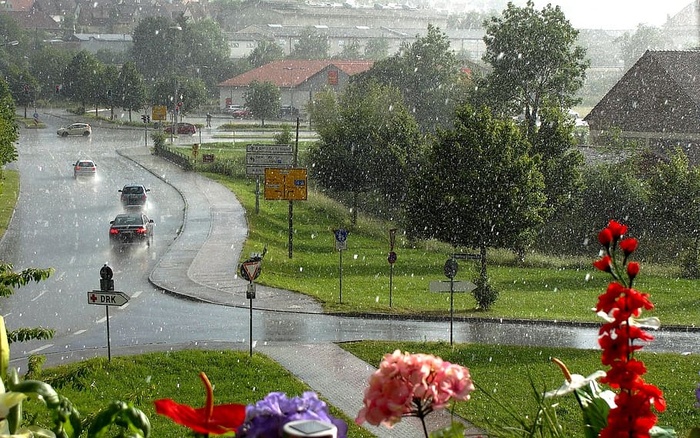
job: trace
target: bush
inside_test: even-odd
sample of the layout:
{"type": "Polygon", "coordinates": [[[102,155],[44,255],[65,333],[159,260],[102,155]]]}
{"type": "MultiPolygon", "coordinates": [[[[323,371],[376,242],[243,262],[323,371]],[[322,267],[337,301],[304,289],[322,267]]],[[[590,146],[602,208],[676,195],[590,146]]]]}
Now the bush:
{"type": "Polygon", "coordinates": [[[473,294],[477,302],[477,308],[486,311],[495,303],[499,295],[498,291],[489,284],[488,279],[483,277],[479,277],[473,281],[477,287],[473,292],[473,294]]]}

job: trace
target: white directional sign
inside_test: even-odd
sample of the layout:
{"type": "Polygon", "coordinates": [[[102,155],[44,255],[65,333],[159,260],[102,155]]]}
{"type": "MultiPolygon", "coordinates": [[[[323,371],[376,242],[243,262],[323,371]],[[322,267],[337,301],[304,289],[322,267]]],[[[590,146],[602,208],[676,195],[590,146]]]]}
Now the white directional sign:
{"type": "Polygon", "coordinates": [[[277,145],[255,144],[248,144],[246,147],[246,176],[265,175],[265,168],[277,168],[292,167],[294,160],[293,149],[291,145],[277,145]]]}
{"type": "Polygon", "coordinates": [[[129,296],[123,292],[115,291],[107,291],[96,290],[88,292],[87,298],[88,296],[88,304],[104,305],[109,306],[122,306],[129,301],[129,296]]]}
{"type": "MultiPolygon", "coordinates": [[[[454,281],[452,285],[453,289],[452,288],[453,292],[470,292],[477,288],[474,283],[467,281],[454,281]]],[[[450,286],[451,281],[431,281],[429,287],[430,292],[450,292],[451,284],[450,286]]]]}

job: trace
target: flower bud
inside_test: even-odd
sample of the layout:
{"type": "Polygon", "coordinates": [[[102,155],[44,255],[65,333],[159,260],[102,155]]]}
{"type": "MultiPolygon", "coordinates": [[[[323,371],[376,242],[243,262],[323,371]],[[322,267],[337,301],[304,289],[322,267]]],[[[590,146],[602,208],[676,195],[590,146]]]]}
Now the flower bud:
{"type": "Polygon", "coordinates": [[[607,248],[609,247],[612,241],[612,235],[611,231],[607,228],[601,230],[598,235],[598,239],[601,244],[602,245],[607,248]]]}
{"type": "Polygon", "coordinates": [[[593,263],[594,267],[604,272],[612,272],[612,266],[611,268],[612,260],[608,255],[605,256],[599,260],[593,263]]]}
{"type": "Polygon", "coordinates": [[[635,262],[629,262],[627,266],[627,273],[630,279],[633,279],[639,272],[640,267],[639,263],[635,262]]]}
{"type": "Polygon", "coordinates": [[[637,249],[638,243],[637,239],[633,238],[629,238],[622,240],[620,243],[620,247],[626,256],[630,255],[632,253],[637,249]]]}

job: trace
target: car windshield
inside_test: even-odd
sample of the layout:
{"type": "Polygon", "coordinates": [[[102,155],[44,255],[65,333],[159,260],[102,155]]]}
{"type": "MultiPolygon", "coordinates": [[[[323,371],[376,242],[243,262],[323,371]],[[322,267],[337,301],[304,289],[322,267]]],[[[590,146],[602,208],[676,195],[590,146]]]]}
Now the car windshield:
{"type": "Polygon", "coordinates": [[[92,167],[95,165],[91,162],[83,161],[84,162],[79,162],[78,166],[81,167],[92,167]]]}
{"type": "Polygon", "coordinates": [[[142,218],[139,216],[117,216],[114,221],[114,225],[137,225],[143,224],[142,218]]]}
{"type": "Polygon", "coordinates": [[[122,191],[122,193],[127,194],[142,194],[143,192],[143,187],[137,186],[133,186],[135,187],[124,187],[122,191]]]}

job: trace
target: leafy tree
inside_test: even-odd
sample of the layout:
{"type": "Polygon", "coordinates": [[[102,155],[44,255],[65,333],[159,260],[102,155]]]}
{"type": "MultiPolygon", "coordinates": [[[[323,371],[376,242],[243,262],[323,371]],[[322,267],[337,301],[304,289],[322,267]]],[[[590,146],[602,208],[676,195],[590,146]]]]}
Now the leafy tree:
{"type": "Polygon", "coordinates": [[[4,80],[0,79],[0,184],[2,181],[2,171],[5,165],[16,160],[17,156],[16,142],[19,137],[19,130],[15,120],[15,104],[7,84],[4,80]]]}
{"type": "Polygon", "coordinates": [[[184,54],[184,47],[182,27],[177,23],[165,17],[145,17],[135,28],[132,37],[133,41],[132,54],[131,58],[135,63],[138,69],[147,81],[154,81],[166,74],[172,75],[181,68],[184,54]]]}
{"type": "Polygon", "coordinates": [[[700,267],[698,263],[700,256],[700,167],[690,165],[688,158],[681,149],[677,149],[668,162],[659,164],[652,176],[649,186],[649,199],[654,218],[653,222],[660,235],[679,238],[686,242],[686,254],[682,262],[682,272],[685,277],[692,278],[700,278],[700,267]]]}
{"type": "Polygon", "coordinates": [[[176,108],[179,108],[178,115],[182,116],[194,111],[206,102],[207,96],[205,84],[200,80],[195,78],[178,76],[173,76],[157,81],[153,88],[151,95],[152,105],[163,105],[167,107],[169,112],[173,113],[176,108]]]}
{"type": "Polygon", "coordinates": [[[582,168],[584,161],[582,153],[575,148],[574,125],[572,120],[558,108],[547,108],[542,113],[542,123],[533,139],[531,154],[539,157],[538,166],[544,177],[547,212],[547,217],[573,209],[576,202],[580,201],[580,192],[583,186],[582,177],[582,168]]]}
{"type": "Polygon", "coordinates": [[[191,23],[185,21],[182,25],[183,31],[184,51],[179,62],[180,66],[179,70],[174,70],[181,74],[194,75],[202,80],[209,89],[216,90],[216,86],[222,78],[218,66],[223,65],[229,60],[229,48],[225,37],[218,23],[209,18],[191,23]]]}
{"type": "Polygon", "coordinates": [[[46,99],[56,98],[55,87],[63,84],[64,78],[64,74],[73,56],[74,55],[65,50],[58,49],[51,46],[46,46],[30,52],[28,56],[28,63],[30,72],[36,79],[39,86],[39,97],[46,99]]]}
{"type": "Polygon", "coordinates": [[[566,19],[559,6],[553,7],[550,3],[540,11],[535,10],[533,0],[528,0],[527,5],[521,8],[510,2],[501,17],[493,17],[485,23],[486,34],[484,38],[486,50],[482,59],[493,67],[480,89],[485,91],[489,106],[507,116],[524,114],[528,135],[535,131],[540,109],[544,106],[552,106],[567,109],[578,103],[577,92],[583,85],[586,70],[589,64],[585,57],[585,49],[576,45],[578,33],[566,19]]]}
{"type": "Polygon", "coordinates": [[[340,54],[337,55],[336,58],[341,59],[346,59],[350,60],[361,59],[362,55],[360,51],[360,42],[356,39],[352,39],[349,43],[343,46],[343,49],[340,54]]]}
{"type": "Polygon", "coordinates": [[[323,131],[326,129],[334,130],[334,122],[339,112],[339,108],[338,97],[333,89],[328,88],[314,94],[309,106],[308,111],[310,122],[318,134],[322,137],[330,134],[323,131]]]}
{"type": "Polygon", "coordinates": [[[436,27],[429,25],[426,36],[417,38],[412,44],[403,46],[401,51],[393,56],[376,62],[371,69],[357,76],[358,81],[371,80],[397,87],[401,91],[406,105],[414,115],[423,131],[432,131],[438,125],[448,126],[457,103],[462,99],[460,92],[459,69],[454,55],[450,48],[449,38],[436,27]]]}
{"type": "Polygon", "coordinates": [[[389,53],[389,44],[388,40],[384,37],[378,38],[373,38],[368,41],[365,46],[364,54],[364,58],[377,61],[388,57],[389,53]]]}
{"type": "MultiPolygon", "coordinates": [[[[121,99],[119,92],[119,70],[116,65],[108,64],[110,65],[103,65],[99,72],[101,77],[100,86],[97,91],[97,103],[105,106],[110,109],[110,119],[114,119],[114,107],[121,99]]],[[[97,107],[96,105],[96,116],[97,114],[97,107]]]]}
{"type": "MultiPolygon", "coordinates": [[[[484,289],[488,284],[487,267],[487,248],[516,248],[524,245],[524,241],[532,237],[532,232],[542,223],[545,206],[544,182],[535,160],[530,154],[530,146],[518,127],[512,121],[495,118],[487,108],[476,110],[466,104],[457,110],[453,130],[439,130],[423,165],[412,180],[407,213],[407,231],[411,236],[436,238],[456,246],[478,248],[481,256],[480,283],[484,289]]],[[[490,303],[486,300],[481,305],[487,307],[490,303]]]]}
{"type": "Polygon", "coordinates": [[[314,27],[305,27],[300,33],[298,42],[295,45],[292,52],[289,57],[293,59],[327,59],[330,49],[330,43],[328,37],[319,33],[314,27]]]}
{"type": "MultiPolygon", "coordinates": [[[[33,282],[39,282],[47,279],[55,271],[52,269],[46,269],[28,268],[19,272],[15,272],[12,265],[4,263],[0,263],[0,297],[7,297],[13,294],[15,289],[33,282]]],[[[52,339],[55,330],[42,328],[19,328],[6,334],[10,343],[17,342],[22,342],[37,339],[52,339]]]]}
{"type": "Polygon", "coordinates": [[[15,101],[18,106],[24,107],[24,116],[27,117],[27,107],[33,104],[39,91],[39,84],[29,71],[15,64],[11,64],[6,67],[4,75],[15,101]]]}
{"type": "Polygon", "coordinates": [[[86,51],[80,51],[71,60],[64,74],[63,91],[65,95],[78,101],[83,109],[86,107],[88,102],[96,103],[98,100],[98,92],[101,86],[99,73],[102,66],[93,55],[86,51]]]}
{"type": "Polygon", "coordinates": [[[264,82],[254,81],[250,84],[248,91],[244,95],[245,104],[251,111],[255,117],[261,119],[261,125],[264,126],[265,120],[275,117],[279,113],[280,105],[280,99],[281,93],[279,87],[268,81],[264,82]]]}
{"type": "Polygon", "coordinates": [[[662,50],[674,47],[671,39],[667,37],[660,28],[643,24],[639,24],[635,32],[631,34],[628,31],[614,41],[619,43],[621,48],[621,53],[624,60],[624,66],[625,70],[630,69],[647,50],[662,50]]]}
{"type": "Polygon", "coordinates": [[[310,149],[308,158],[313,175],[321,187],[340,193],[349,193],[352,212],[352,224],[356,223],[360,194],[372,193],[387,211],[399,208],[404,198],[407,176],[416,163],[416,156],[420,150],[420,135],[417,124],[405,106],[399,91],[393,87],[372,82],[365,84],[352,84],[339,96],[337,104],[331,104],[332,94],[326,93],[324,97],[325,104],[314,109],[334,110],[333,114],[314,118],[320,140],[310,149]]]}
{"type": "Polygon", "coordinates": [[[273,41],[261,40],[250,54],[248,60],[253,68],[256,68],[267,64],[273,61],[284,59],[284,51],[280,46],[273,41]]]}
{"type": "Polygon", "coordinates": [[[128,112],[130,122],[132,119],[132,111],[137,111],[144,107],[146,100],[146,90],[143,82],[143,78],[137,70],[136,65],[132,62],[128,62],[121,67],[117,83],[117,95],[122,108],[128,112]]]}

